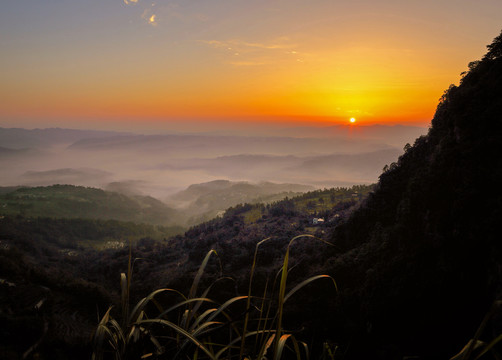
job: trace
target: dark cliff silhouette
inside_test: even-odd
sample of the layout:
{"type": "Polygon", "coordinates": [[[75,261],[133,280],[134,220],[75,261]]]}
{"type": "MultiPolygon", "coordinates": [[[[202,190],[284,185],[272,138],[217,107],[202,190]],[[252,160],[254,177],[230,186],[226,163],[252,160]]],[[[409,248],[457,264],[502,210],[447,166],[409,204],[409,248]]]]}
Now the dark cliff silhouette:
{"type": "MultiPolygon", "coordinates": [[[[339,281],[341,292],[338,302],[339,320],[347,326],[341,333],[352,333],[350,354],[355,358],[369,356],[389,359],[415,355],[422,359],[452,357],[471,339],[491,305],[501,294],[502,245],[501,222],[502,199],[500,187],[502,180],[502,32],[488,48],[488,52],[480,61],[472,62],[458,86],[450,86],[440,100],[428,134],[417,139],[414,145],[405,147],[405,152],[398,161],[385,168],[375,191],[358,211],[334,232],[332,240],[337,246],[337,253],[327,260],[325,268],[339,281]]],[[[492,318],[483,335],[487,341],[501,333],[492,318]]]]}

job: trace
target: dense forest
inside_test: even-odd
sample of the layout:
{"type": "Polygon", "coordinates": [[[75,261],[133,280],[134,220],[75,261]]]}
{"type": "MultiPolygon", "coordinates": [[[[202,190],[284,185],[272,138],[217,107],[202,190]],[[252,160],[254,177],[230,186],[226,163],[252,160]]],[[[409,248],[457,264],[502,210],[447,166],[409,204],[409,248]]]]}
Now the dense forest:
{"type": "MultiPolygon", "coordinates": [[[[338,359],[449,359],[473,339],[464,359],[475,358],[474,351],[491,350],[482,358],[499,358],[497,346],[489,343],[502,333],[498,304],[501,294],[501,263],[502,247],[498,230],[502,213],[502,196],[496,190],[502,179],[502,163],[499,155],[502,144],[502,33],[488,47],[488,53],[479,61],[471,62],[458,87],[451,85],[441,98],[427,135],[406,146],[399,159],[385,167],[377,185],[320,190],[269,204],[242,204],[228,209],[223,216],[190,228],[182,235],[167,237],[157,227],[108,220],[54,219],[7,214],[0,219],[0,319],[1,323],[0,354],[7,359],[23,357],[44,359],[89,358],[92,333],[110,305],[115,305],[113,316],[120,319],[120,273],[129,272],[131,305],[157,288],[171,287],[187,293],[199,267],[212,248],[218,257],[208,262],[202,282],[210,284],[220,278],[232,278],[231,284],[219,287],[214,299],[223,302],[231,296],[246,294],[255,248],[266,238],[257,255],[254,284],[258,288],[265,287],[278,271],[286,253],[290,256],[289,288],[311,275],[326,274],[336,280],[336,289],[323,282],[310,284],[307,290],[295,293],[295,301],[284,308],[284,328],[311,344],[312,356],[338,359]],[[313,236],[299,239],[289,245],[291,239],[303,233],[313,236]],[[117,247],[102,245],[108,242],[123,244],[117,247]],[[134,260],[133,267],[128,269],[129,258],[134,260]],[[324,346],[328,353],[316,350],[324,346]]],[[[167,358],[161,352],[129,354],[130,358],[167,358]]]]}

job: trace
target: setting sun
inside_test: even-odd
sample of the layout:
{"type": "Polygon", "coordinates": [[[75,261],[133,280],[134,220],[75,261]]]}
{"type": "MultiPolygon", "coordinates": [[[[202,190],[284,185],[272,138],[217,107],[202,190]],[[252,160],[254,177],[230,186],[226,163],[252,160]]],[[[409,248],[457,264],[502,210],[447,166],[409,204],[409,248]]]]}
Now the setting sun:
{"type": "Polygon", "coordinates": [[[465,17],[453,18],[448,32],[442,31],[458,1],[446,0],[435,6],[433,19],[427,1],[402,2],[397,7],[393,1],[335,2],[331,1],[309,2],[297,0],[270,3],[235,0],[230,8],[225,1],[206,2],[118,0],[98,3],[82,11],[83,2],[38,2],[44,13],[22,1],[0,2],[0,21],[2,28],[2,44],[0,96],[0,122],[3,127],[88,127],[89,122],[103,129],[141,129],[175,131],[208,130],[249,127],[256,123],[266,127],[292,125],[330,126],[334,123],[347,125],[402,124],[426,127],[433,116],[438,99],[446,88],[457,80],[469,61],[479,58],[487,41],[499,31],[500,21],[491,15],[501,13],[502,2],[485,2],[478,7],[466,0],[469,26],[465,17]],[[465,26],[472,30],[466,39],[465,26]]]}

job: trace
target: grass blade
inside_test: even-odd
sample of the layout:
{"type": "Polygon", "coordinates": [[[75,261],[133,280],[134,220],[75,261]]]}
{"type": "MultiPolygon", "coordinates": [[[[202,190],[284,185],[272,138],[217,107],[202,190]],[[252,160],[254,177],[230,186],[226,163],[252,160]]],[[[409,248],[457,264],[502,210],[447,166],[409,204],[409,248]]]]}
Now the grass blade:
{"type": "Polygon", "coordinates": [[[147,319],[149,320],[144,320],[138,323],[142,325],[153,324],[160,324],[169,327],[187,339],[192,343],[199,349],[203,351],[211,360],[216,360],[215,355],[211,352],[209,350],[203,343],[198,340],[184,329],[173,323],[169,321],[161,319],[147,319]]]}
{"type": "Polygon", "coordinates": [[[267,238],[257,243],[254,254],[253,261],[251,269],[250,276],[248,291],[248,296],[246,306],[246,313],[243,328],[242,335],[243,333],[240,349],[239,359],[242,359],[244,351],[245,345],[246,335],[249,318],[250,304],[252,288],[252,283],[255,269],[257,260],[257,255],[259,246],[272,238],[267,238]]]}
{"type": "Polygon", "coordinates": [[[138,314],[142,311],[144,311],[144,309],[153,298],[157,295],[163,292],[172,292],[176,294],[181,296],[182,298],[186,300],[185,296],[180,292],[176,290],[168,288],[164,288],[162,289],[158,289],[149,294],[148,296],[140,300],[137,305],[133,308],[129,317],[129,323],[131,323],[135,322],[138,317],[138,314]]]}
{"type": "Polygon", "coordinates": [[[327,275],[317,275],[303,281],[288,292],[288,293],[284,298],[284,302],[286,302],[292,295],[305,286],[316,280],[326,278],[331,279],[337,291],[338,289],[335,281],[331,276],[327,275]]]}
{"type": "MultiPolygon", "coordinates": [[[[225,346],[216,354],[216,358],[218,358],[224,353],[232,348],[236,348],[233,346],[240,341],[242,341],[243,336],[244,337],[251,337],[263,332],[263,331],[252,331],[247,333],[241,337],[239,337],[230,342],[225,346]]],[[[276,332],[272,330],[268,331],[265,331],[267,333],[272,334],[272,339],[268,341],[265,347],[265,352],[272,343],[273,339],[273,334],[276,332]]],[[[256,358],[260,359],[263,358],[259,356],[256,358]]]]}
{"type": "Polygon", "coordinates": [[[284,299],[285,295],[288,272],[289,253],[291,241],[286,251],[283,264],[281,278],[279,287],[278,304],[277,326],[276,329],[276,337],[274,349],[274,359],[278,358],[277,357],[277,352],[279,348],[279,343],[282,337],[282,322],[284,299]]]}
{"type": "Polygon", "coordinates": [[[483,350],[475,359],[476,360],[477,360],[489,351],[498,343],[502,340],[502,334],[498,336],[487,345],[485,346],[483,350]]]}
{"type": "Polygon", "coordinates": [[[281,357],[284,349],[286,345],[286,341],[290,338],[292,338],[294,339],[292,335],[290,334],[284,334],[286,335],[282,335],[277,342],[277,346],[275,349],[274,360],[279,360],[281,357]]]}
{"type": "Polygon", "coordinates": [[[213,249],[206,254],[206,255],[195,277],[190,290],[188,298],[192,298],[194,297],[198,287],[198,285],[206,267],[211,255],[214,254],[217,256],[217,252],[213,249]]]}

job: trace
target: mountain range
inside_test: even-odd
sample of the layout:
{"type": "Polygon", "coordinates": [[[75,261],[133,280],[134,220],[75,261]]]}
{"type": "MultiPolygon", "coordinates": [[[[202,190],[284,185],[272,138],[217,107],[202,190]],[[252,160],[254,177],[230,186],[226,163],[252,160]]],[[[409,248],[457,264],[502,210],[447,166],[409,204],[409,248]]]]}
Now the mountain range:
{"type": "Polygon", "coordinates": [[[246,181],[251,183],[270,182],[303,184],[316,187],[351,186],[355,184],[369,184],[376,181],[382,168],[392,162],[402,153],[404,145],[425,132],[425,128],[406,126],[375,126],[354,127],[334,126],[321,129],[313,128],[292,129],[287,135],[262,137],[254,136],[191,134],[141,135],[129,133],[59,129],[10,129],[0,128],[0,165],[4,171],[0,172],[0,186],[47,186],[55,184],[67,184],[107,189],[111,186],[120,189],[126,188],[136,194],[147,195],[163,200],[193,184],[222,179],[235,182],[246,181]]]}

